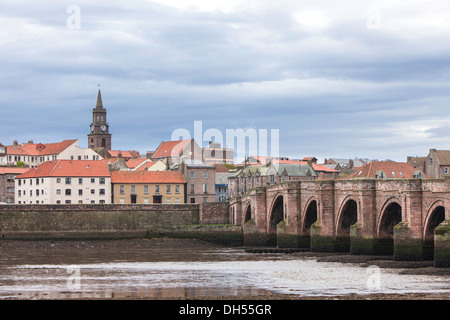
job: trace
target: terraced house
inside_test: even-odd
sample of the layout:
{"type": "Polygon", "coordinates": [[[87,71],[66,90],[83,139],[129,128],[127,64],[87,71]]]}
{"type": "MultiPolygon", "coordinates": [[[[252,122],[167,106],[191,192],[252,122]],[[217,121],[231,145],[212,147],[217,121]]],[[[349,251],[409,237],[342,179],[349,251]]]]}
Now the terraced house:
{"type": "Polygon", "coordinates": [[[97,160],[57,160],[55,161],[48,161],[41,164],[16,177],[15,182],[15,204],[107,204],[111,203],[111,179],[109,170],[105,161],[97,160]]]}
{"type": "Polygon", "coordinates": [[[180,173],[176,171],[112,171],[111,175],[113,198],[113,203],[118,204],[177,204],[186,202],[186,181],[180,173]]]}

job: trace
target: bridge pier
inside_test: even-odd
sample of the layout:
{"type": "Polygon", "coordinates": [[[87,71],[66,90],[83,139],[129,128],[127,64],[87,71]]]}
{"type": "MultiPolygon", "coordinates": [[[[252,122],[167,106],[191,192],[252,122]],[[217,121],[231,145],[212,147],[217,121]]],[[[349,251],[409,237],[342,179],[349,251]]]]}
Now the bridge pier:
{"type": "Polygon", "coordinates": [[[310,244],[310,252],[335,252],[335,241],[333,235],[323,235],[323,231],[324,229],[319,220],[315,222],[315,223],[311,225],[310,244]]]}
{"type": "Polygon", "coordinates": [[[434,266],[437,267],[446,267],[446,268],[450,267],[450,220],[446,220],[439,225],[439,226],[435,228],[434,233],[434,266]]]}
{"type": "Polygon", "coordinates": [[[366,236],[362,227],[360,223],[354,223],[350,228],[350,254],[359,255],[375,255],[375,240],[372,234],[366,236]]]}
{"type": "Polygon", "coordinates": [[[418,261],[423,260],[423,250],[422,252],[423,244],[422,237],[416,235],[414,231],[410,228],[407,222],[403,221],[394,226],[394,246],[393,259],[400,261],[418,261]]]}

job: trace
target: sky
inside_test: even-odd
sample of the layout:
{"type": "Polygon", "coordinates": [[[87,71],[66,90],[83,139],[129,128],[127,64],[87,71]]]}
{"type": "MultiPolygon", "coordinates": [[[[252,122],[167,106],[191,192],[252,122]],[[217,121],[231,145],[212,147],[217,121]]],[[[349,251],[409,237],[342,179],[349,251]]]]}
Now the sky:
{"type": "Polygon", "coordinates": [[[406,161],[406,156],[426,156],[430,148],[450,150],[450,1],[374,1],[358,0],[328,1],[147,0],[51,1],[1,0],[0,5],[0,102],[1,111],[0,142],[9,146],[13,141],[49,143],[78,138],[80,147],[87,147],[87,136],[99,85],[108,115],[113,150],[138,150],[141,154],[153,150],[163,141],[172,140],[174,132],[188,132],[194,137],[195,123],[201,123],[200,144],[206,145],[209,138],[204,134],[209,128],[224,135],[219,141],[225,146],[237,148],[237,140],[226,139],[226,130],[242,130],[249,133],[266,131],[269,138],[258,136],[258,146],[280,143],[267,149],[291,158],[314,156],[321,161],[326,158],[366,158],[384,160],[406,161]]]}

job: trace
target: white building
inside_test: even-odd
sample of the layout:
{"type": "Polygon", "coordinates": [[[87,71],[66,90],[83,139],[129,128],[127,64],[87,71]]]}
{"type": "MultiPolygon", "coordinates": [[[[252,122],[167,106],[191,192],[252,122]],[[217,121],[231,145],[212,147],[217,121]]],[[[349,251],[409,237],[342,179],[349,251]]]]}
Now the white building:
{"type": "Polygon", "coordinates": [[[24,162],[26,166],[35,167],[44,162],[49,161],[62,159],[65,160],[102,160],[102,157],[92,149],[86,149],[78,147],[78,142],[77,138],[72,140],[65,140],[61,142],[42,144],[43,143],[36,144],[31,141],[27,143],[18,144],[16,141],[11,146],[7,146],[6,151],[7,164],[14,167],[18,161],[24,162]]]}
{"type": "Polygon", "coordinates": [[[58,160],[45,162],[21,175],[17,176],[15,180],[15,204],[111,204],[111,179],[109,170],[105,161],[84,160],[58,160]]]}
{"type": "Polygon", "coordinates": [[[6,159],[7,161],[6,152],[6,147],[0,143],[0,166],[6,166],[7,162],[6,159]]]}

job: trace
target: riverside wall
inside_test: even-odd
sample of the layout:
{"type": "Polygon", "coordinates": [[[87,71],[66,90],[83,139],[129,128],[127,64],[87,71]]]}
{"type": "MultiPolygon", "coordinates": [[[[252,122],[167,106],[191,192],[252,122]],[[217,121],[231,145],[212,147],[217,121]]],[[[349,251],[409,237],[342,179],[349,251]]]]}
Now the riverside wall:
{"type": "Polygon", "coordinates": [[[165,204],[133,205],[101,204],[89,205],[84,204],[76,205],[0,205],[0,239],[30,240],[49,239],[114,239],[171,236],[213,240],[217,238],[218,242],[238,244],[242,236],[242,227],[229,225],[228,203],[203,203],[201,204],[165,204]]]}

